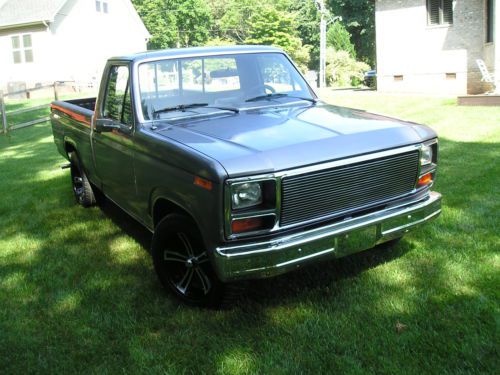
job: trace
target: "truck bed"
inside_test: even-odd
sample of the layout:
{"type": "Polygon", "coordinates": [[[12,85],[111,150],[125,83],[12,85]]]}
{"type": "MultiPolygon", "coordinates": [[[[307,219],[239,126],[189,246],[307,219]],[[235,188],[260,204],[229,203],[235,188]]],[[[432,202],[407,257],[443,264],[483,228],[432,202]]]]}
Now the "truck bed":
{"type": "Polygon", "coordinates": [[[71,100],[64,101],[62,102],[68,103],[72,105],[84,108],[93,112],[95,110],[96,98],[94,97],[92,98],[75,99],[71,100]]]}
{"type": "MultiPolygon", "coordinates": [[[[91,155],[90,135],[91,131],[91,121],[94,113],[96,98],[84,98],[65,101],[54,101],[51,105],[51,121],[55,143],[56,143],[58,150],[65,158],[68,158],[68,146],[78,150],[81,159],[87,161],[92,160],[91,155]]],[[[93,169],[91,165],[84,165],[85,168],[93,169]]]]}

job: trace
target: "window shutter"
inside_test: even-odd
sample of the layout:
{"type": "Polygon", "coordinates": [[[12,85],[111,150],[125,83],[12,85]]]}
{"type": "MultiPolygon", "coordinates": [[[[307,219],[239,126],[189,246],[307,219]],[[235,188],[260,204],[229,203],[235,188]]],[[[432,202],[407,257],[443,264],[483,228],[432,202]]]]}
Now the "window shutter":
{"type": "Polygon", "coordinates": [[[453,24],[453,0],[442,0],[443,2],[443,23],[446,24],[453,24]]]}
{"type": "Polygon", "coordinates": [[[440,6],[441,0],[428,0],[428,21],[430,25],[439,25],[440,23],[440,6]]]}
{"type": "Polygon", "coordinates": [[[494,31],[494,7],[493,0],[487,0],[487,24],[486,43],[490,43],[494,41],[494,35],[493,37],[494,31]]]}

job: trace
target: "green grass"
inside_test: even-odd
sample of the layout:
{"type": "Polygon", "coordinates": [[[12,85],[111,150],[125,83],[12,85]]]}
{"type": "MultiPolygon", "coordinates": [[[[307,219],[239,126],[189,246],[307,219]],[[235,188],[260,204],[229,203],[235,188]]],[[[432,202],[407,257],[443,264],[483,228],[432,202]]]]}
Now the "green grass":
{"type": "Polygon", "coordinates": [[[499,312],[499,204],[500,108],[457,107],[451,99],[404,97],[344,93],[329,95],[329,100],[337,104],[363,108],[430,124],[441,136],[440,170],[435,189],[444,195],[444,212],[437,221],[408,236],[394,248],[379,248],[273,279],[251,282],[251,288],[234,309],[227,311],[206,311],[180,305],[162,291],[154,273],[148,250],[150,239],[146,231],[109,203],[101,208],[83,209],[75,204],[71,193],[68,170],[58,168],[64,161],[56,152],[48,125],[15,131],[0,140],[0,373],[130,373],[159,374],[188,373],[255,374],[278,373],[387,374],[492,374],[498,372],[499,312]]]}

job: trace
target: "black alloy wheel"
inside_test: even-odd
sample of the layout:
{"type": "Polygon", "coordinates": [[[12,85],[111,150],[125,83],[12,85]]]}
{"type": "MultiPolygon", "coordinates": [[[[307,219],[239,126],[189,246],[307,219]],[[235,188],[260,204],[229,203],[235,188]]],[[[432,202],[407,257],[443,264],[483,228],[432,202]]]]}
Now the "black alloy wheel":
{"type": "Polygon", "coordinates": [[[153,237],[152,248],[153,261],[155,269],[162,285],[182,301],[191,305],[202,307],[213,307],[228,306],[237,295],[236,290],[232,284],[225,284],[220,281],[214,271],[198,230],[195,224],[186,215],[172,214],[165,217],[157,226],[153,237]]]}

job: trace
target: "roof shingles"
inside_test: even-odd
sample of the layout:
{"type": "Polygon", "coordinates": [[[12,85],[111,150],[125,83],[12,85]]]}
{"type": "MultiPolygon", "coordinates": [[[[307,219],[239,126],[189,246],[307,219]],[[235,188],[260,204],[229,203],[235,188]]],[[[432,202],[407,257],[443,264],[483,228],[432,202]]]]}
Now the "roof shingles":
{"type": "Polygon", "coordinates": [[[22,25],[45,21],[52,21],[57,13],[67,0],[8,0],[2,1],[0,0],[0,28],[6,28],[11,26],[22,25]]]}

